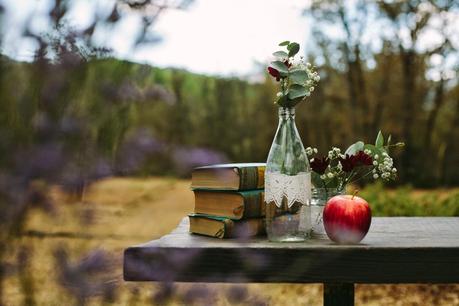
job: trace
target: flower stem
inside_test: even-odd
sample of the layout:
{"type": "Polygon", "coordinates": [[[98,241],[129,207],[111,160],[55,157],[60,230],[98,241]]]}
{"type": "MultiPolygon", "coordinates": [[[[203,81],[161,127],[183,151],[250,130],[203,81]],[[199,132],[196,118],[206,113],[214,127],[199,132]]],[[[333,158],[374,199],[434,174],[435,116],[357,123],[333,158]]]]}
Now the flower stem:
{"type": "MultiPolygon", "coordinates": [[[[370,174],[371,174],[373,169],[372,169],[360,177],[357,178],[351,182],[349,183],[354,183],[362,179],[370,174]]],[[[350,176],[349,180],[351,178],[350,176]]]]}

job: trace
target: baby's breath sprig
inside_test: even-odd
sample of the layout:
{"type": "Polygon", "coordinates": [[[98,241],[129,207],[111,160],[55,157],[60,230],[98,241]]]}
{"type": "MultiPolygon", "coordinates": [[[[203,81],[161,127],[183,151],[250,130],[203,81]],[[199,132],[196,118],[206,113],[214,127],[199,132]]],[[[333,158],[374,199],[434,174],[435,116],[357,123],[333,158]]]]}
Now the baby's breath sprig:
{"type": "Polygon", "coordinates": [[[303,57],[301,56],[299,61],[295,61],[294,58],[300,49],[300,45],[296,42],[284,41],[278,45],[284,47],[287,49],[274,52],[273,54],[276,58],[268,68],[268,73],[280,83],[280,90],[277,94],[275,103],[283,107],[292,107],[304,100],[314,91],[316,84],[320,81],[320,77],[312,64],[305,62],[303,57]]]}

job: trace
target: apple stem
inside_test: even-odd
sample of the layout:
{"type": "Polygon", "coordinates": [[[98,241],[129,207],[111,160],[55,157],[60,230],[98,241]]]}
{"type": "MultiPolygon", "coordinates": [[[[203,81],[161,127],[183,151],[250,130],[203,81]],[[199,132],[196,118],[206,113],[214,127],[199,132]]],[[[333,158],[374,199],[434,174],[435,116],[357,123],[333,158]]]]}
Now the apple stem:
{"type": "Polygon", "coordinates": [[[351,200],[353,200],[355,196],[356,196],[359,191],[360,190],[356,189],[353,194],[351,198],[351,200]]]}

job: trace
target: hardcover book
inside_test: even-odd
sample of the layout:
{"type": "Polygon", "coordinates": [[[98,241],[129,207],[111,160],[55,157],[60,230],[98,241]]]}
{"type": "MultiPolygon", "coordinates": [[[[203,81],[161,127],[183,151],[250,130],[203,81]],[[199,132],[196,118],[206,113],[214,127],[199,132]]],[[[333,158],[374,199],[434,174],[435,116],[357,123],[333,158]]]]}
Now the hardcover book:
{"type": "Polygon", "coordinates": [[[195,190],[195,213],[226,217],[235,220],[258,217],[262,217],[265,215],[264,192],[263,190],[242,191],[223,191],[201,190],[195,190]]]}
{"type": "Polygon", "coordinates": [[[238,164],[221,164],[195,168],[192,174],[192,182],[191,187],[195,189],[232,190],[245,190],[260,189],[264,188],[264,179],[265,163],[240,163],[238,164]]]}
{"type": "Polygon", "coordinates": [[[255,218],[235,221],[228,218],[197,214],[189,214],[190,228],[190,232],[193,233],[222,239],[223,238],[250,237],[265,233],[264,218],[255,218]]]}

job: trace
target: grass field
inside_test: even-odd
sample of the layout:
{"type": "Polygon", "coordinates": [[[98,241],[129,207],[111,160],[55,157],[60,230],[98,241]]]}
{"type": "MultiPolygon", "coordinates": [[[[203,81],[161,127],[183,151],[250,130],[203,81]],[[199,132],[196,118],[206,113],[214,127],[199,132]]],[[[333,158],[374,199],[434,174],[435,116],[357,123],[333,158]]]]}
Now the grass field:
{"type": "MultiPolygon", "coordinates": [[[[56,189],[51,193],[57,205],[55,213],[51,215],[38,210],[31,213],[26,223],[24,233],[7,256],[13,264],[18,258],[17,250],[22,246],[27,246],[32,253],[28,270],[29,279],[26,287],[30,289],[33,298],[38,305],[67,305],[75,303],[74,296],[57,284],[58,275],[53,252],[60,247],[65,246],[72,260],[76,261],[95,249],[102,249],[113,255],[116,271],[112,278],[119,285],[113,305],[150,305],[155,301],[159,303],[158,294],[163,293],[159,284],[139,283],[127,283],[122,281],[121,261],[123,248],[157,238],[173,229],[183,217],[193,209],[193,195],[189,188],[189,181],[163,178],[140,179],[116,178],[102,181],[92,186],[85,194],[83,201],[78,201],[62,194],[56,189]]],[[[322,305],[322,287],[318,284],[308,285],[274,284],[227,285],[223,284],[174,284],[172,300],[166,300],[165,304],[176,305],[234,305],[237,297],[241,305],[322,305]]],[[[459,285],[356,285],[356,305],[459,305],[459,285]]],[[[413,215],[419,215],[431,211],[428,206],[441,198],[448,206],[445,213],[452,214],[459,213],[458,190],[443,190],[435,193],[423,191],[405,189],[401,191],[386,193],[390,200],[402,196],[414,202],[419,201],[421,206],[413,208],[413,215]],[[450,195],[455,195],[452,201],[450,195]]],[[[24,280],[19,277],[13,272],[5,281],[6,305],[23,305],[24,295],[21,289],[24,285],[24,280]]],[[[371,195],[381,187],[361,191],[379,207],[382,198],[371,195]]],[[[102,304],[101,297],[95,297],[89,300],[89,304],[94,305],[102,304]]]]}

